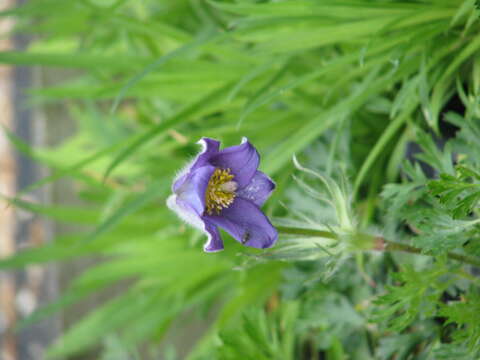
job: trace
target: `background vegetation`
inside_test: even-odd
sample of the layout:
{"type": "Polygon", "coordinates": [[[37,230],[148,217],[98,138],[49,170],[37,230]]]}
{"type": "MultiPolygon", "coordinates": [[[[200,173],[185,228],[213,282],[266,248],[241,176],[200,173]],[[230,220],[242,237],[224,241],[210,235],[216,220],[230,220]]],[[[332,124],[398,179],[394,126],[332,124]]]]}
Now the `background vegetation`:
{"type": "Polygon", "coordinates": [[[25,326],[116,284],[122,284],[122,291],[72,327],[49,350],[52,357],[71,356],[97,347],[100,359],[178,359],[214,359],[477,359],[480,355],[480,306],[478,268],[479,245],[480,151],[480,22],[473,0],[340,0],[270,1],[122,0],[34,0],[0,15],[17,20],[16,31],[34,37],[26,51],[0,53],[1,64],[77,69],[69,79],[55,85],[31,90],[33,107],[53,102],[66,103],[77,124],[77,133],[55,149],[33,149],[9,132],[10,139],[20,150],[51,167],[51,175],[20,194],[63,177],[75,178],[84,207],[30,203],[20,196],[10,201],[16,206],[59,221],[86,225],[84,232],[74,232],[40,248],[26,250],[0,262],[2,269],[95,256],[102,259],[72,282],[61,298],[24,320],[25,326]],[[278,189],[265,207],[278,226],[308,230],[282,235],[276,247],[262,252],[243,247],[230,238],[223,253],[202,253],[203,235],[184,226],[164,205],[174,173],[199,150],[194,143],[202,136],[218,138],[228,147],[246,135],[262,154],[261,169],[275,179],[278,189]],[[185,325],[203,318],[210,319],[200,338],[186,338],[185,325]],[[175,346],[170,342],[159,345],[171,332],[183,339],[175,346]],[[315,235],[315,229],[335,233],[334,239],[315,235]]]}

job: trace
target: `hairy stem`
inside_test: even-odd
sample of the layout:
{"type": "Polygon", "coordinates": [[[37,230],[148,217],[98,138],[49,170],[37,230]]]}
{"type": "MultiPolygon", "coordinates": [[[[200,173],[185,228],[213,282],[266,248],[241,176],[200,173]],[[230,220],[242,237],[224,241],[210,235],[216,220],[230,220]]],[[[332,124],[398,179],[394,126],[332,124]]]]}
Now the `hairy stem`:
{"type": "Polygon", "coordinates": [[[300,228],[280,226],[276,226],[277,231],[282,234],[297,235],[301,235],[313,237],[320,237],[332,239],[338,239],[338,236],[332,232],[312,229],[300,228]]]}
{"type": "MultiPolygon", "coordinates": [[[[364,234],[359,234],[363,237],[371,236],[372,240],[372,250],[385,251],[400,251],[416,254],[429,255],[421,252],[421,249],[402,243],[388,240],[382,237],[376,237],[364,234]]],[[[333,239],[339,239],[338,235],[330,231],[319,230],[293,227],[277,226],[277,230],[282,234],[296,235],[300,235],[314,237],[319,237],[333,239]]],[[[460,262],[480,267],[480,259],[470,256],[449,252],[448,252],[446,257],[460,262]]]]}
{"type": "MultiPolygon", "coordinates": [[[[397,242],[390,241],[385,239],[382,240],[385,242],[385,251],[400,251],[419,254],[429,255],[422,253],[421,249],[412,246],[397,242]]],[[[480,267],[480,259],[470,256],[455,253],[451,252],[447,252],[447,257],[453,260],[459,261],[468,264],[480,267]]]]}

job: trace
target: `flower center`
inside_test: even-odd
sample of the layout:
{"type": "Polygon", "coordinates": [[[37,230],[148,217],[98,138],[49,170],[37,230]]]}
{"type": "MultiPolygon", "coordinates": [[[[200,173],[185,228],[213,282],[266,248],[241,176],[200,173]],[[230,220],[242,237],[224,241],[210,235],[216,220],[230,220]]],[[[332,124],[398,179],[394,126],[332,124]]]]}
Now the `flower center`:
{"type": "Polygon", "coordinates": [[[210,216],[215,211],[218,215],[222,209],[230,206],[233,202],[236,196],[235,191],[237,190],[238,184],[234,181],[232,181],[234,177],[230,172],[230,168],[224,169],[216,168],[209,181],[205,195],[206,205],[206,211],[210,216]]]}

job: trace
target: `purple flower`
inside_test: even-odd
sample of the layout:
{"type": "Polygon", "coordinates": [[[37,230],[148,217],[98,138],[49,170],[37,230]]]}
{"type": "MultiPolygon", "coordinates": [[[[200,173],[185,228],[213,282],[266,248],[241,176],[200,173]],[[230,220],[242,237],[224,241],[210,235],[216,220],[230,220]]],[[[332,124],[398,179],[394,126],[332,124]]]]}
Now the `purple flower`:
{"type": "Polygon", "coordinates": [[[208,240],[204,246],[205,252],[213,252],[223,250],[224,246],[218,228],[222,228],[243,245],[259,248],[268,248],[274,244],[278,236],[277,232],[260,208],[275,188],[273,181],[265,174],[257,170],[259,163],[259,154],[245,137],[241,144],[220,150],[220,142],[209,138],[202,138],[198,143],[204,147],[193,161],[175,180],[172,187],[173,194],[168,198],[167,205],[188,223],[206,233],[208,240]]]}

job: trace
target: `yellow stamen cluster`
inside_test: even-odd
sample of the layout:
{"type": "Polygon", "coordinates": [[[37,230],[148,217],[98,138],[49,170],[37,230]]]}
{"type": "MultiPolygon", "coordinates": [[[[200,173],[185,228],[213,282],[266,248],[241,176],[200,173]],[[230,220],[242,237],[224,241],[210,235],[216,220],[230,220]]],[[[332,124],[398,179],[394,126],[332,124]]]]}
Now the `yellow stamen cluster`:
{"type": "Polygon", "coordinates": [[[234,177],[230,172],[230,168],[224,169],[216,168],[209,181],[205,195],[206,205],[206,212],[210,215],[212,215],[214,210],[218,215],[222,209],[231,205],[235,198],[236,183],[232,181],[234,177]]]}

